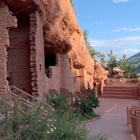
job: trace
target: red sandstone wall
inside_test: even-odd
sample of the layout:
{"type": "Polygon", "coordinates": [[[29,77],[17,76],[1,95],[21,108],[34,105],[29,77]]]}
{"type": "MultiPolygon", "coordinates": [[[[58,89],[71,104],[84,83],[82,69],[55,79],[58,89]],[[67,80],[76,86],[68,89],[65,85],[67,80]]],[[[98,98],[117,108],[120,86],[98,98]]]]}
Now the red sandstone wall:
{"type": "MultiPolygon", "coordinates": [[[[30,16],[30,33],[29,37],[30,43],[25,44],[25,36],[28,36],[26,30],[29,34],[29,28],[22,30],[21,34],[24,34],[17,37],[23,39],[15,42],[11,40],[11,46],[17,46],[20,51],[16,52],[15,50],[10,53],[15,56],[17,54],[19,55],[11,59],[11,63],[9,60],[9,72],[18,71],[18,75],[15,75],[14,82],[16,82],[18,78],[21,73],[25,74],[25,70],[28,75],[29,79],[27,80],[21,79],[22,82],[18,83],[17,86],[22,89],[26,87],[30,82],[32,90],[32,94],[36,93],[42,96],[45,93],[49,93],[49,89],[54,89],[58,91],[66,91],[70,92],[74,94],[76,90],[77,91],[81,91],[89,88],[93,88],[94,63],[90,56],[87,48],[85,45],[82,32],[79,27],[73,10],[69,0],[64,1],[62,0],[58,1],[52,0],[43,0],[44,10],[40,11],[33,12],[30,16]],[[44,51],[44,46],[48,52],[58,54],[58,66],[51,66],[52,70],[52,77],[48,78],[45,73],[44,58],[45,60],[44,51]],[[19,64],[17,66],[24,67],[26,69],[18,70],[18,67],[14,68],[16,66],[12,66],[12,63],[16,63],[15,62],[19,64]],[[22,40],[23,42],[23,46],[29,50],[25,54],[25,50],[19,47],[22,40]],[[26,63],[19,63],[24,60],[26,63]],[[30,51],[30,58],[27,54],[29,54],[30,51]],[[13,59],[18,58],[18,61],[13,59]],[[31,72],[29,76],[29,71],[31,72]],[[30,65],[26,65],[30,63],[30,65]]],[[[18,16],[22,15],[21,18],[25,17],[23,8],[18,16]]],[[[13,7],[13,11],[15,14],[17,9],[13,7]]],[[[25,2],[21,0],[23,4],[25,2]]],[[[25,15],[27,15],[27,10],[25,15]]],[[[21,27],[19,26],[17,30],[21,27]]]]}

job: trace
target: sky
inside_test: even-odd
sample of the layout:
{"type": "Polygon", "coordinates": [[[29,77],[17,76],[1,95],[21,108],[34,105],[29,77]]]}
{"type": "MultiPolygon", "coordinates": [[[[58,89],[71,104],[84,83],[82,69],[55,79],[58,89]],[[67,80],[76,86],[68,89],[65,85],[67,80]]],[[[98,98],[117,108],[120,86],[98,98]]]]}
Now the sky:
{"type": "Polygon", "coordinates": [[[118,61],[125,53],[127,58],[128,58],[139,52],[140,52],[140,0],[73,0],[73,4],[75,5],[75,10],[78,22],[82,30],[86,30],[88,31],[88,35],[89,41],[91,45],[97,52],[101,52],[107,56],[107,52],[108,54],[112,48],[114,56],[115,54],[118,61]]]}

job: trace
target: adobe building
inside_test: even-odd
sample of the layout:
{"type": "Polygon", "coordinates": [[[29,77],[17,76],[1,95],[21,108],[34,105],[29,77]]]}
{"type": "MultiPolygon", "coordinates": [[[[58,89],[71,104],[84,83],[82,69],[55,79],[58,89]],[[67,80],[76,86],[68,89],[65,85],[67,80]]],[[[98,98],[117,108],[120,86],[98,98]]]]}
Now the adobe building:
{"type": "Polygon", "coordinates": [[[61,93],[68,94],[68,93],[73,94],[77,92],[83,92],[87,90],[93,89],[94,79],[94,61],[89,54],[88,50],[84,43],[83,34],[77,22],[73,9],[69,0],[4,0],[0,0],[0,67],[0,92],[5,94],[10,90],[9,86],[14,86],[32,95],[36,95],[40,97],[44,94],[49,93],[53,91],[57,91],[61,93]]]}

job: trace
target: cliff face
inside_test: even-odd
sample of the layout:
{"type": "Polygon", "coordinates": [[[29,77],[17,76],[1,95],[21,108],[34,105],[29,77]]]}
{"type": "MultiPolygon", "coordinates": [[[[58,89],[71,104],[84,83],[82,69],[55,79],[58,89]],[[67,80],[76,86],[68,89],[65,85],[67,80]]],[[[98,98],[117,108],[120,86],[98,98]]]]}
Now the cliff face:
{"type": "Polygon", "coordinates": [[[17,0],[5,0],[6,4],[9,8],[13,15],[17,17],[18,23],[17,29],[10,29],[9,37],[10,39],[10,44],[7,58],[8,58],[8,64],[4,63],[7,65],[8,69],[7,73],[9,74],[9,84],[17,87],[32,94],[42,94],[47,93],[52,90],[63,92],[68,92],[72,93],[84,91],[84,89],[93,89],[93,84],[97,81],[101,81],[101,76],[102,72],[98,74],[94,69],[94,61],[91,57],[87,48],[84,42],[82,30],[80,28],[76,19],[73,9],[69,0],[17,0]],[[99,76],[100,74],[99,79],[95,74],[96,72],[99,76]]]}
{"type": "Polygon", "coordinates": [[[83,34],[77,22],[73,9],[69,0],[64,0],[66,1],[60,0],[59,1],[53,0],[41,0],[43,1],[37,0],[29,0],[31,1],[25,0],[5,0],[13,14],[19,18],[20,19],[26,18],[32,12],[38,10],[41,15],[43,23],[44,41],[45,45],[45,49],[47,53],[56,53],[65,54],[69,52],[70,51],[72,58],[74,62],[74,67],[78,68],[83,67],[86,65],[88,66],[88,70],[92,71],[90,67],[90,66],[87,65],[87,61],[89,61],[90,57],[87,49],[84,43],[83,36],[83,34]]]}
{"type": "Polygon", "coordinates": [[[8,6],[11,12],[12,11],[15,17],[16,15],[17,17],[22,19],[27,17],[31,12],[36,11],[40,6],[40,2],[41,4],[40,0],[5,0],[5,2],[8,6]]]}

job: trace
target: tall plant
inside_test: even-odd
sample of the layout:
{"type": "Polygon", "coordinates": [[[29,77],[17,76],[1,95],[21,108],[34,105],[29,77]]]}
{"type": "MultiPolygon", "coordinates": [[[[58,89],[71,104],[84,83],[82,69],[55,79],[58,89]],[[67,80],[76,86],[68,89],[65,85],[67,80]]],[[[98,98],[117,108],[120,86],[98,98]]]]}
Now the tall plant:
{"type": "Polygon", "coordinates": [[[124,69],[124,74],[126,78],[136,78],[137,77],[137,73],[134,67],[132,67],[127,59],[125,53],[121,59],[120,59],[118,67],[119,66],[123,71],[124,69]]]}
{"type": "Polygon", "coordinates": [[[111,52],[107,54],[109,59],[107,62],[107,64],[108,68],[112,71],[110,71],[111,73],[111,77],[113,74],[113,68],[118,66],[117,65],[116,57],[117,56],[113,55],[113,51],[111,50],[109,51],[111,52]]]}

